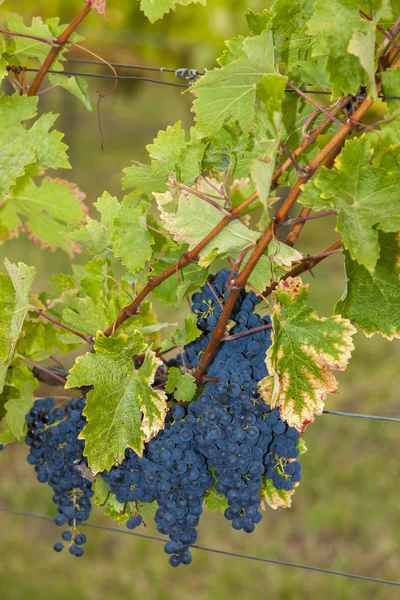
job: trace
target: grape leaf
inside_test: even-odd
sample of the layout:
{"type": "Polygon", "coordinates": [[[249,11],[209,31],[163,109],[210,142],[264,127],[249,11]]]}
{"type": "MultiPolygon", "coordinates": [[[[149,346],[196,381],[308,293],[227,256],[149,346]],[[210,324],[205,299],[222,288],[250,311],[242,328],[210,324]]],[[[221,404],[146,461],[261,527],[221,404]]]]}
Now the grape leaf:
{"type": "Polygon", "coordinates": [[[169,173],[165,165],[161,164],[156,161],[152,161],[151,165],[142,164],[137,162],[131,166],[124,169],[125,176],[123,179],[123,184],[122,189],[135,188],[132,194],[136,197],[144,196],[146,198],[151,198],[154,191],[155,192],[163,193],[168,189],[166,183],[169,173]]]}
{"type": "Polygon", "coordinates": [[[181,125],[181,121],[178,121],[175,125],[167,127],[165,131],[159,131],[157,136],[154,140],[152,144],[147,145],[146,148],[151,158],[164,164],[168,172],[174,170],[177,162],[179,162],[182,151],[186,148],[185,135],[185,131],[181,125]]]}
{"type": "Polygon", "coordinates": [[[52,355],[56,351],[59,353],[66,353],[81,345],[81,342],[76,342],[77,338],[71,336],[67,344],[65,341],[65,336],[62,335],[60,329],[56,328],[53,324],[48,321],[34,320],[25,320],[23,327],[23,335],[19,338],[17,349],[18,353],[30,359],[35,362],[41,362],[52,355]],[[60,340],[59,334],[63,337],[63,341],[60,340]]]}
{"type": "Polygon", "coordinates": [[[257,93],[261,103],[261,108],[258,117],[258,123],[255,144],[253,151],[257,151],[257,158],[252,162],[251,171],[251,176],[256,185],[256,190],[261,201],[263,202],[265,211],[264,214],[268,218],[268,210],[267,201],[270,190],[272,176],[274,171],[277,151],[280,149],[280,142],[282,119],[282,103],[284,100],[287,78],[277,74],[263,75],[261,82],[257,86],[257,93]]]}
{"type": "Polygon", "coordinates": [[[171,337],[176,345],[182,347],[196,340],[202,333],[197,327],[197,319],[195,315],[191,314],[185,317],[185,324],[183,329],[177,329],[172,332],[171,337]]]}
{"type": "Polygon", "coordinates": [[[195,378],[191,374],[187,373],[183,374],[179,368],[175,367],[170,367],[168,370],[168,378],[166,383],[165,390],[168,393],[174,393],[174,396],[177,401],[181,400],[189,403],[193,398],[196,392],[197,387],[195,378]]]}
{"type": "Polygon", "coordinates": [[[268,505],[275,510],[279,508],[290,508],[292,501],[292,497],[295,491],[295,488],[289,491],[283,490],[277,490],[274,485],[272,479],[264,478],[260,494],[261,502],[260,506],[265,510],[267,505],[268,505]]]}
{"type": "Polygon", "coordinates": [[[35,274],[35,267],[29,267],[20,261],[17,265],[10,263],[6,258],[4,262],[8,275],[0,274],[0,306],[1,310],[0,325],[0,392],[3,388],[8,368],[12,360],[14,353],[27,311],[29,307],[29,300],[28,296],[35,274]]]}
{"type": "Polygon", "coordinates": [[[72,94],[82,102],[85,106],[88,111],[92,111],[92,108],[89,94],[88,93],[88,84],[83,77],[75,76],[67,77],[66,75],[54,74],[49,74],[49,81],[54,85],[60,86],[72,94]]]}
{"type": "Polygon", "coordinates": [[[400,269],[400,236],[395,233],[379,233],[380,248],[380,256],[374,272],[370,273],[365,267],[352,260],[348,252],[345,252],[345,258],[347,281],[347,285],[342,297],[336,305],[335,312],[351,320],[351,322],[364,332],[366,336],[370,337],[378,333],[390,340],[396,337],[400,337],[400,281],[399,277],[400,269]]]}
{"type": "Polygon", "coordinates": [[[138,273],[152,256],[152,245],[154,241],[147,228],[147,215],[149,208],[149,204],[138,200],[131,194],[124,197],[120,204],[117,199],[106,192],[102,196],[95,205],[101,216],[100,223],[88,216],[85,225],[70,232],[69,237],[88,246],[89,251],[97,256],[119,259],[131,274],[138,273]]]}
{"type": "Polygon", "coordinates": [[[58,248],[62,249],[72,258],[75,252],[80,252],[80,245],[70,240],[64,233],[67,223],[82,223],[87,209],[83,201],[85,196],[76,185],[65,180],[46,177],[41,180],[39,187],[30,179],[21,181],[14,189],[12,195],[9,195],[0,212],[0,238],[6,239],[18,236],[19,231],[25,231],[33,243],[52,251],[58,248]]]}
{"type": "Polygon", "coordinates": [[[24,175],[27,166],[37,163],[37,167],[50,168],[60,167],[69,168],[69,163],[65,151],[67,147],[61,142],[63,135],[54,130],[49,134],[48,129],[52,126],[56,117],[50,113],[42,115],[28,131],[22,123],[35,117],[38,98],[34,97],[20,96],[16,94],[12,96],[0,96],[0,123],[1,139],[0,178],[0,197],[4,196],[15,183],[18,177],[24,175]]]}
{"type": "Polygon", "coordinates": [[[147,228],[147,215],[149,208],[148,203],[135,201],[133,197],[126,195],[121,204],[121,209],[118,213],[114,224],[112,253],[116,258],[120,258],[123,265],[127,268],[130,273],[136,273],[140,271],[152,257],[152,245],[154,241],[152,236],[147,228]]]}
{"type": "Polygon", "coordinates": [[[207,491],[204,501],[207,508],[212,511],[217,510],[220,512],[224,513],[226,509],[227,509],[229,505],[228,501],[224,495],[217,492],[215,486],[207,491]]]}
{"type": "MultiPolygon", "coordinates": [[[[195,263],[191,263],[180,270],[180,281],[175,277],[168,278],[153,290],[154,296],[165,304],[170,305],[179,304],[187,294],[204,285],[208,275],[208,270],[195,263]]],[[[176,261],[182,253],[176,252],[153,263],[152,267],[153,269],[152,274],[156,276],[176,261]]]]}
{"type": "Polygon", "coordinates": [[[325,69],[329,74],[329,80],[333,87],[333,96],[337,97],[343,94],[356,94],[362,84],[367,83],[370,96],[376,97],[374,58],[375,52],[375,24],[379,19],[382,9],[386,4],[386,0],[375,0],[370,5],[373,15],[372,21],[368,21],[360,16],[359,11],[363,4],[360,0],[348,0],[344,2],[340,0],[319,0],[315,5],[314,13],[308,22],[307,27],[309,34],[314,37],[313,56],[317,57],[321,56],[326,57],[325,69]]]}
{"type": "MultiPolygon", "coordinates": [[[[293,262],[302,258],[302,254],[295,249],[277,240],[270,243],[265,254],[258,261],[249,278],[249,283],[257,290],[262,291],[274,281],[278,280],[288,271],[292,268],[293,262]]],[[[243,260],[242,265],[244,268],[250,257],[250,251],[243,260]]]]}
{"type": "Polygon", "coordinates": [[[372,161],[373,149],[366,135],[347,141],[341,153],[336,159],[332,170],[322,167],[317,176],[303,187],[303,193],[299,199],[303,204],[317,210],[334,209],[338,210],[337,230],[342,234],[345,247],[349,250],[351,257],[372,272],[379,257],[378,230],[392,232],[400,229],[400,199],[398,191],[398,183],[400,176],[400,148],[388,149],[372,161]]]}
{"type": "Polygon", "coordinates": [[[185,6],[194,3],[206,4],[206,0],[140,0],[140,7],[141,9],[149,20],[152,23],[161,18],[172,10],[175,10],[176,5],[179,4],[185,6]]]}
{"type": "MultiPolygon", "coordinates": [[[[189,249],[194,248],[222,219],[226,215],[215,207],[197,196],[185,190],[179,190],[176,194],[174,189],[174,196],[170,191],[163,194],[154,194],[161,214],[161,219],[168,232],[173,233],[175,241],[189,243],[189,249]],[[176,207],[176,196],[178,200],[176,207]]],[[[237,257],[245,247],[254,243],[259,236],[258,232],[253,232],[239,221],[233,219],[200,253],[199,266],[207,266],[216,255],[231,254],[237,257]]],[[[193,188],[203,194],[209,194],[215,197],[215,185],[219,185],[216,180],[211,180],[211,183],[201,178],[193,188]]],[[[216,204],[223,206],[225,201],[213,198],[216,204]]]]}
{"type": "Polygon", "coordinates": [[[144,338],[139,332],[135,332],[129,337],[124,334],[108,338],[98,332],[94,346],[95,354],[88,353],[78,358],[71,370],[66,384],[67,388],[93,385],[94,389],[88,392],[84,414],[88,421],[80,435],[85,441],[85,451],[90,467],[94,473],[109,469],[123,460],[126,447],[132,448],[137,454],[142,455],[144,443],[156,435],[159,430],[164,427],[164,420],[167,409],[165,392],[151,388],[156,371],[161,362],[146,346],[144,338]],[[146,350],[145,356],[141,369],[135,369],[132,358],[146,350]]]}
{"type": "Polygon", "coordinates": [[[392,68],[380,74],[383,84],[382,93],[385,97],[385,103],[387,106],[387,113],[385,117],[391,120],[380,125],[380,132],[381,138],[377,141],[381,144],[383,138],[388,146],[398,144],[400,141],[400,124],[398,100],[394,99],[387,99],[388,96],[400,97],[400,69],[396,68],[392,68]]]}
{"type": "Polygon", "coordinates": [[[12,367],[8,369],[6,376],[4,388],[0,394],[0,414],[4,412],[4,417],[1,425],[0,438],[0,442],[4,444],[12,442],[20,439],[24,436],[27,428],[25,418],[34,402],[33,390],[39,385],[31,371],[20,359],[14,359],[12,363],[12,367]]]}
{"type": "MultiPolygon", "coordinates": [[[[42,63],[50,51],[50,46],[40,41],[29,38],[10,36],[5,36],[7,54],[13,57],[13,64],[17,64],[23,66],[27,66],[29,58],[36,58],[42,63]]],[[[15,13],[7,13],[7,26],[8,30],[17,33],[25,34],[40,37],[51,41],[55,38],[48,25],[42,21],[41,17],[34,17],[30,26],[24,24],[22,16],[15,13]]]]}
{"type": "Polygon", "coordinates": [[[88,247],[89,252],[99,257],[107,255],[112,245],[112,239],[114,231],[113,224],[121,209],[121,206],[116,198],[111,196],[108,192],[104,192],[103,194],[94,205],[101,215],[100,222],[93,219],[87,215],[85,225],[77,229],[70,231],[69,236],[72,239],[82,243],[88,247]]]}
{"type": "Polygon", "coordinates": [[[290,278],[280,282],[275,292],[277,303],[274,307],[272,318],[273,330],[273,344],[267,352],[266,363],[269,375],[260,382],[260,394],[267,404],[279,407],[282,420],[302,432],[323,410],[326,393],[337,393],[337,382],[330,369],[345,370],[354,346],[351,337],[356,331],[349,321],[337,315],[327,318],[319,318],[306,303],[309,291],[309,285],[303,285],[301,278],[290,278]]]}
{"type": "Polygon", "coordinates": [[[273,40],[271,32],[264,32],[260,35],[243,40],[243,50],[245,55],[220,68],[209,71],[190,88],[197,97],[193,104],[193,111],[196,115],[198,137],[203,137],[215,134],[223,125],[226,120],[237,120],[243,130],[248,130],[254,125],[256,110],[256,84],[260,83],[264,74],[276,73],[274,58],[273,40]]]}

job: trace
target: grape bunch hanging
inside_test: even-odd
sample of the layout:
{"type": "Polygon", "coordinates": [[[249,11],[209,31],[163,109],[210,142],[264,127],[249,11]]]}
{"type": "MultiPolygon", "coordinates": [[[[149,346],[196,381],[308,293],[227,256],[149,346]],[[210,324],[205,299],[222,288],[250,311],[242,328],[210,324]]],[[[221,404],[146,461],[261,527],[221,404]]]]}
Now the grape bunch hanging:
{"type": "MultiPolygon", "coordinates": [[[[197,540],[197,528],[206,496],[212,490],[226,499],[227,506],[224,514],[234,529],[251,533],[262,519],[260,505],[266,480],[271,480],[275,489],[290,492],[301,479],[301,466],[298,460],[299,432],[282,421],[278,409],[272,409],[259,397],[257,382],[267,375],[264,357],[271,343],[268,317],[261,317],[254,312],[259,299],[253,292],[247,293],[243,291],[238,298],[231,317],[235,324],[231,331],[232,339],[221,344],[207,372],[207,380],[196,399],[189,403],[174,403],[167,416],[165,429],[147,443],[142,458],[128,448],[122,463],[100,474],[118,502],[132,507],[132,515],[126,522],[127,528],[134,529],[143,522],[140,505],[156,501],[158,507],[154,517],[159,533],[170,537],[164,548],[172,567],[192,563],[190,548],[197,540]]],[[[53,490],[53,498],[58,510],[54,524],[65,528],[54,548],[57,552],[67,548],[71,554],[82,557],[86,536],[79,531],[79,525],[90,517],[93,482],[84,453],[84,441],[78,438],[86,422],[82,412],[85,406],[84,398],[73,398],[64,409],[55,407],[53,399],[37,400],[26,418],[29,427],[26,442],[30,449],[28,460],[35,468],[39,482],[49,484],[53,490]]],[[[211,277],[201,291],[193,295],[193,311],[197,316],[202,335],[184,348],[184,353],[169,362],[174,365],[185,365],[187,369],[196,367],[206,347],[228,294],[227,281],[230,271],[226,269],[211,277]]]]}

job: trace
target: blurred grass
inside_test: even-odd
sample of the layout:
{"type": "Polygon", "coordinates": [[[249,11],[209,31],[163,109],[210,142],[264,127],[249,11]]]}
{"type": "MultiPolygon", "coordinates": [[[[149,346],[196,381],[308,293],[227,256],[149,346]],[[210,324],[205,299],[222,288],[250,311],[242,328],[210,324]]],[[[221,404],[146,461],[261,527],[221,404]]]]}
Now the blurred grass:
{"type": "MultiPolygon", "coordinates": [[[[290,510],[276,511],[268,510],[253,535],[235,532],[221,514],[205,513],[200,523],[199,544],[239,552],[395,580],[399,579],[400,521],[397,497],[399,477],[399,425],[322,416],[307,430],[305,438],[309,452],[302,457],[304,477],[290,510]]],[[[0,600],[134,600],[140,596],[150,600],[209,600],[273,598],[279,600],[308,600],[313,597],[328,600],[394,600],[400,596],[396,588],[193,551],[193,565],[175,571],[169,567],[161,543],[88,529],[87,554],[78,561],[72,556],[53,553],[52,546],[61,532],[53,524],[0,513],[2,551],[0,561],[0,600]]],[[[87,194],[90,206],[105,189],[120,196],[121,170],[133,160],[146,160],[145,147],[161,129],[181,118],[186,126],[191,125],[190,94],[181,94],[177,89],[132,83],[120,85],[114,95],[103,99],[101,109],[107,154],[101,151],[96,112],[86,113],[75,100],[57,90],[42,96],[42,109],[62,113],[57,127],[65,132],[73,170],[62,175],[78,183],[87,194]]],[[[143,24],[142,35],[155,30],[165,45],[157,48],[154,32],[145,50],[127,42],[126,32],[137,17],[136,2],[110,3],[110,27],[92,16],[84,29],[92,46],[104,36],[104,56],[126,60],[157,64],[198,66],[207,57],[219,55],[223,39],[244,30],[241,4],[222,0],[203,6],[181,8],[153,28],[143,24]],[[176,43],[177,37],[194,36],[191,46],[176,43]]],[[[398,341],[391,343],[376,336],[369,340],[359,333],[349,371],[338,375],[341,395],[328,397],[327,408],[399,417],[400,353],[398,341]]],[[[50,488],[37,483],[32,469],[25,461],[26,449],[12,444],[0,456],[0,506],[54,515],[50,488]]],[[[343,260],[338,255],[329,258],[303,279],[311,283],[310,303],[323,315],[329,315],[344,286],[343,260]]],[[[35,265],[38,271],[37,290],[43,289],[50,274],[71,269],[68,258],[60,252],[45,253],[22,238],[6,243],[0,250],[11,260],[20,260],[35,265]]],[[[298,249],[311,254],[320,250],[336,238],[333,219],[308,223],[298,249]]],[[[48,16],[60,9],[66,18],[80,6],[81,1],[32,3],[21,0],[17,8],[48,16]]],[[[97,509],[91,521],[110,525],[114,524],[97,509]]],[[[96,89],[107,90],[107,83],[90,82],[94,102],[96,89]]],[[[145,533],[156,534],[155,526],[149,522],[145,533]]],[[[15,9],[15,4],[7,1],[1,9],[15,9]]],[[[167,313],[182,316],[187,305],[181,310],[167,313]]]]}

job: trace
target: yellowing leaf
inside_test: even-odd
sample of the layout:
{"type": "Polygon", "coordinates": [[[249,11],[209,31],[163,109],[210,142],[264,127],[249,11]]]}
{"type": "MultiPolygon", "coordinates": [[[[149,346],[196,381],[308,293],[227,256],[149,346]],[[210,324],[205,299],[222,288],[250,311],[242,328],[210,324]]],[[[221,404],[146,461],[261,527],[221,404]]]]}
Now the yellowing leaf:
{"type": "Polygon", "coordinates": [[[7,371],[13,357],[27,311],[29,307],[28,295],[35,275],[35,271],[34,267],[29,267],[21,262],[17,265],[10,263],[6,258],[4,262],[8,275],[0,274],[0,393],[3,388],[7,371]]]}
{"type": "Polygon", "coordinates": [[[260,394],[267,404],[279,407],[282,420],[302,432],[323,410],[326,393],[337,393],[337,382],[331,370],[345,370],[354,348],[351,337],[356,331],[349,321],[337,315],[327,318],[319,318],[306,303],[309,287],[303,284],[301,278],[290,278],[280,282],[275,292],[277,303],[272,314],[273,334],[273,344],[267,352],[266,363],[269,375],[260,382],[260,394]]]}
{"type": "Polygon", "coordinates": [[[81,438],[85,440],[85,452],[91,470],[95,473],[109,469],[123,460],[125,448],[131,448],[139,455],[143,453],[144,443],[156,435],[164,426],[165,415],[167,410],[166,395],[163,391],[152,388],[156,371],[161,362],[150,349],[146,349],[144,337],[137,331],[130,336],[121,333],[118,337],[105,337],[100,331],[97,335],[94,347],[95,353],[88,353],[78,358],[69,375],[66,387],[70,388],[84,385],[95,386],[88,394],[84,414],[88,422],[82,431],[81,438]],[[132,357],[146,350],[142,366],[136,370],[132,357]]]}
{"type": "Polygon", "coordinates": [[[30,179],[21,182],[7,198],[0,212],[0,221],[1,225],[0,238],[7,239],[18,236],[20,231],[25,231],[33,243],[54,252],[58,247],[63,250],[71,257],[80,250],[80,246],[65,235],[66,223],[82,223],[87,209],[83,201],[85,196],[76,185],[64,180],[45,177],[38,186],[30,179]]]}
{"type": "Polygon", "coordinates": [[[260,495],[261,499],[261,508],[265,510],[267,505],[268,505],[275,510],[279,508],[290,508],[292,501],[292,497],[295,491],[295,486],[291,491],[281,490],[277,490],[274,485],[272,479],[266,479],[263,483],[260,495]]]}

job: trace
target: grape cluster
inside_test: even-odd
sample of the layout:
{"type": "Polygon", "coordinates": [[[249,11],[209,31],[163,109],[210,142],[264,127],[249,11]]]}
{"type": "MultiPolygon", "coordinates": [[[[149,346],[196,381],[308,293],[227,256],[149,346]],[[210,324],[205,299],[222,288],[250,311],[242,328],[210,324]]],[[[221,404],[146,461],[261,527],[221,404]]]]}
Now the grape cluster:
{"type": "Polygon", "coordinates": [[[29,464],[34,465],[38,481],[42,483],[48,483],[53,490],[53,500],[58,509],[58,513],[54,520],[55,524],[59,526],[69,525],[69,528],[62,532],[62,539],[64,543],[58,541],[53,547],[58,552],[63,550],[65,546],[69,546],[69,552],[77,557],[82,556],[84,552],[82,547],[86,541],[86,536],[78,531],[78,524],[88,520],[91,510],[91,498],[93,494],[91,482],[83,476],[77,466],[81,464],[87,467],[87,462],[83,455],[84,441],[77,439],[86,422],[82,414],[85,402],[82,398],[72,398],[65,409],[56,407],[53,398],[44,398],[36,401],[26,417],[28,428],[26,443],[29,447],[30,451],[27,459],[29,464]]]}
{"type": "MultiPolygon", "coordinates": [[[[127,448],[123,462],[101,474],[118,502],[128,506],[131,515],[125,525],[132,530],[144,522],[140,513],[141,503],[158,502],[155,520],[159,532],[170,537],[164,548],[173,567],[192,562],[190,548],[197,540],[197,528],[207,490],[214,488],[228,500],[225,515],[235,529],[251,533],[262,518],[259,508],[266,479],[271,480],[275,489],[290,492],[301,477],[301,464],[297,461],[299,433],[281,419],[278,409],[271,409],[258,395],[258,382],[266,376],[265,355],[271,343],[269,317],[262,317],[254,311],[259,299],[253,292],[242,291],[235,304],[231,318],[236,323],[230,331],[231,339],[221,343],[206,374],[209,378],[198,397],[187,406],[175,405],[167,415],[165,428],[146,444],[142,458],[127,448]]],[[[88,465],[83,455],[84,441],[77,438],[85,423],[82,414],[84,399],[74,399],[63,409],[54,407],[54,401],[49,398],[37,401],[26,418],[29,428],[26,440],[30,448],[28,462],[35,465],[38,480],[51,484],[59,513],[54,521],[59,525],[70,524],[71,530],[63,531],[62,540],[67,542],[71,553],[80,556],[86,538],[76,530],[76,525],[88,518],[90,510],[91,484],[76,469],[77,464],[88,465]]],[[[183,365],[192,369],[197,366],[209,341],[229,292],[227,279],[231,273],[226,269],[211,277],[201,291],[193,295],[193,309],[203,334],[185,347],[183,355],[170,360],[170,366],[183,365]]],[[[65,544],[58,542],[54,549],[61,551],[65,544]]],[[[157,377],[165,376],[161,366],[157,377]]]]}
{"type": "MultiPolygon", "coordinates": [[[[264,475],[272,479],[276,489],[289,491],[293,489],[294,483],[300,480],[300,463],[294,460],[298,455],[297,445],[300,434],[281,420],[277,409],[272,410],[259,398],[257,382],[266,376],[265,355],[271,343],[268,317],[262,318],[253,311],[259,300],[255,294],[242,292],[236,304],[234,318],[237,324],[232,330],[233,339],[222,343],[206,375],[220,379],[218,383],[208,382],[197,400],[189,405],[189,415],[196,418],[194,433],[197,447],[206,458],[209,468],[213,468],[216,480],[216,490],[227,498],[229,505],[225,512],[226,518],[232,521],[233,528],[251,532],[262,517],[259,511],[261,489],[264,475]]],[[[226,298],[228,270],[223,270],[201,292],[193,297],[194,305],[198,305],[204,293],[208,299],[210,294],[217,297],[214,303],[221,302],[226,298]]],[[[203,342],[199,339],[185,348],[185,361],[196,366],[201,358],[203,342]]],[[[210,317],[202,316],[206,322],[203,328],[208,331],[207,321],[210,317]]]]}
{"type": "MultiPolygon", "coordinates": [[[[147,444],[143,457],[139,458],[132,450],[126,450],[124,462],[103,475],[119,502],[133,502],[137,501],[150,502],[155,499],[158,504],[155,520],[159,532],[170,537],[170,541],[165,546],[165,550],[170,556],[169,563],[175,567],[181,564],[189,564],[192,560],[189,548],[197,539],[196,529],[202,510],[203,499],[207,489],[213,486],[213,478],[203,455],[195,449],[192,428],[196,421],[195,417],[186,414],[186,410],[181,406],[175,406],[172,410],[165,429],[147,444]]],[[[132,529],[142,522],[140,515],[136,515],[126,523],[132,529]]]]}

